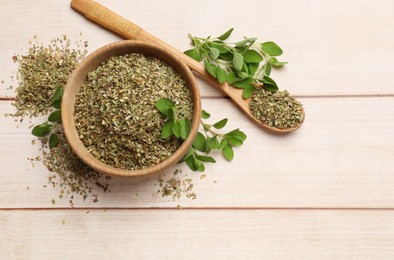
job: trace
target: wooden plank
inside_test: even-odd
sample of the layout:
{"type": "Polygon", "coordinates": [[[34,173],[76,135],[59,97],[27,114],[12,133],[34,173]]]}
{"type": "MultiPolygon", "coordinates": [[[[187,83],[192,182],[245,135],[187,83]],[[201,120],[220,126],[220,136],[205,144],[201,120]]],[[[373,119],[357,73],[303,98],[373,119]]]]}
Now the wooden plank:
{"type": "Polygon", "coordinates": [[[258,259],[262,258],[273,259],[392,259],[394,255],[394,211],[309,211],[223,210],[107,210],[63,210],[49,211],[43,210],[22,211],[0,211],[0,254],[6,259],[34,258],[47,259],[61,258],[74,259],[83,255],[85,259],[123,258],[144,259],[160,258],[165,259],[258,259]]]}
{"type": "MultiPolygon", "coordinates": [[[[120,1],[101,0],[100,2],[116,12],[131,20],[153,34],[181,50],[191,48],[186,34],[191,33],[199,36],[219,34],[232,26],[236,27],[233,40],[245,36],[255,36],[264,40],[273,40],[282,46],[285,52],[282,59],[290,62],[286,68],[274,72],[273,76],[282,88],[287,88],[292,93],[298,95],[376,94],[394,94],[393,79],[389,76],[394,63],[394,54],[391,43],[394,39],[394,2],[389,0],[379,1],[378,5],[366,0],[353,0],[349,1],[335,0],[328,3],[322,0],[312,2],[305,0],[295,2],[291,1],[274,2],[252,0],[246,5],[236,8],[231,4],[217,6],[209,0],[202,0],[190,5],[181,0],[161,1],[120,1]],[[250,16],[251,7],[257,12],[252,19],[244,19],[250,16]]],[[[69,8],[69,0],[54,1],[38,0],[33,2],[28,0],[14,1],[1,0],[0,25],[3,36],[0,40],[1,51],[0,56],[1,80],[5,80],[5,84],[0,87],[0,97],[14,96],[13,92],[5,89],[12,83],[9,78],[15,70],[11,58],[14,53],[28,48],[27,42],[36,34],[45,41],[63,34],[76,35],[82,32],[84,38],[90,42],[90,51],[120,38],[91,23],[69,8]],[[35,10],[28,14],[25,10],[35,10]]],[[[217,92],[201,82],[201,91],[204,96],[221,96],[217,92]]]]}
{"type": "MultiPolygon", "coordinates": [[[[394,127],[394,97],[385,98],[309,98],[301,99],[307,112],[307,118],[302,128],[292,134],[284,136],[276,136],[268,134],[248,121],[228,100],[218,99],[203,100],[203,107],[213,114],[212,122],[225,117],[229,117],[228,129],[240,128],[247,133],[248,139],[242,147],[236,149],[234,162],[226,162],[220,155],[216,164],[207,166],[206,172],[207,178],[200,181],[200,174],[190,172],[187,168],[182,166],[183,173],[194,179],[197,200],[182,199],[178,201],[172,201],[157,194],[158,182],[155,177],[142,181],[115,179],[111,181],[111,194],[100,194],[100,203],[76,201],[76,206],[109,207],[174,207],[178,204],[193,207],[338,207],[384,208],[394,207],[394,169],[391,164],[394,153],[394,141],[392,131],[394,127]]],[[[33,169],[26,158],[37,155],[37,146],[30,145],[32,138],[29,129],[23,128],[15,129],[14,122],[8,118],[0,118],[0,161],[2,176],[0,180],[0,208],[43,207],[52,206],[50,200],[57,197],[59,190],[43,189],[47,181],[47,172],[38,162],[33,169]]],[[[11,107],[6,102],[0,102],[0,109],[5,111],[11,107]]],[[[69,206],[66,200],[56,202],[57,207],[69,206]]],[[[175,167],[166,173],[173,173],[175,167]]]]}

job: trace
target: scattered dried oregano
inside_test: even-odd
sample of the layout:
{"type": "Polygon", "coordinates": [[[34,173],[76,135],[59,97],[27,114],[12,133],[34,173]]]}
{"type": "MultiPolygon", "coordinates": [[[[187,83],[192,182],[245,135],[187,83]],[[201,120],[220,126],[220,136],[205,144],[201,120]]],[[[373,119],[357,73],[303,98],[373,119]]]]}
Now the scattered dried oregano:
{"type": "Polygon", "coordinates": [[[104,163],[118,168],[134,170],[146,168],[159,163],[171,156],[181,145],[181,141],[174,137],[166,139],[161,139],[161,130],[164,124],[164,119],[155,106],[155,102],[162,98],[169,98],[178,106],[182,107],[179,117],[191,118],[193,102],[191,92],[181,75],[165,62],[159,59],[138,54],[129,54],[121,56],[114,56],[105,61],[95,70],[89,73],[76,98],[75,109],[75,122],[79,137],[92,155],[104,163]]]}
{"type": "MultiPolygon", "coordinates": [[[[28,52],[24,54],[15,55],[12,60],[19,63],[17,74],[18,83],[14,105],[18,111],[12,116],[22,119],[27,116],[33,117],[46,114],[53,110],[52,105],[55,90],[64,87],[73,70],[84,57],[86,53],[87,43],[77,39],[74,43],[65,35],[60,38],[53,39],[48,46],[41,43],[35,42],[28,52]]],[[[91,196],[93,203],[98,201],[98,193],[93,189],[98,187],[104,191],[108,190],[107,178],[87,167],[72,151],[62,132],[62,127],[59,123],[56,127],[58,141],[56,146],[48,150],[48,138],[40,138],[41,142],[40,155],[28,159],[32,161],[40,161],[47,167],[50,172],[48,176],[48,186],[60,189],[58,199],[68,198],[72,206],[73,204],[74,196],[81,196],[84,200],[91,196]]],[[[54,205],[56,201],[54,197],[51,201],[54,205]]],[[[32,141],[32,145],[36,145],[36,141],[32,141]]]]}
{"type": "Polygon", "coordinates": [[[193,186],[194,188],[193,180],[190,178],[186,178],[187,174],[184,179],[183,177],[182,179],[182,171],[177,169],[176,169],[174,173],[172,178],[165,180],[161,177],[165,177],[165,175],[159,177],[159,185],[160,189],[158,191],[162,196],[163,197],[169,197],[173,199],[171,200],[176,200],[181,198],[184,195],[186,198],[191,199],[196,199],[197,195],[193,192],[193,186]]]}
{"type": "Polygon", "coordinates": [[[29,49],[27,53],[13,56],[14,62],[18,62],[19,66],[17,76],[18,82],[17,93],[14,104],[18,110],[17,115],[27,114],[32,116],[36,116],[46,114],[51,108],[50,104],[53,95],[57,87],[65,85],[72,72],[84,57],[87,52],[87,43],[80,40],[73,42],[65,35],[60,38],[53,39],[47,46],[42,43],[35,42],[29,49]]]}
{"type": "Polygon", "coordinates": [[[276,128],[283,129],[287,129],[297,127],[303,120],[304,115],[302,111],[302,107],[301,103],[289,95],[288,91],[278,91],[274,92],[261,88],[256,90],[252,96],[250,102],[250,111],[252,115],[263,123],[276,128]]]}
{"type": "Polygon", "coordinates": [[[104,176],[89,167],[80,160],[72,150],[65,138],[64,134],[59,133],[59,143],[47,153],[47,143],[44,139],[42,143],[43,146],[41,150],[43,154],[42,159],[43,163],[51,173],[48,177],[48,185],[61,188],[59,196],[59,199],[65,198],[69,198],[71,206],[73,203],[74,195],[81,196],[84,200],[91,196],[92,196],[94,202],[98,202],[98,196],[97,192],[94,192],[94,188],[98,187],[105,192],[107,191],[109,186],[108,181],[111,178],[108,176],[104,176]]]}

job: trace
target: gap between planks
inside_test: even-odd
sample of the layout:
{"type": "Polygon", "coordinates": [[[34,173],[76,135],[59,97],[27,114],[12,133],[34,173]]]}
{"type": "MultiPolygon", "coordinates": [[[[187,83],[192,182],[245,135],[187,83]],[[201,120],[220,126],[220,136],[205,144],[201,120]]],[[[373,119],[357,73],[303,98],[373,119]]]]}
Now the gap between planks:
{"type": "Polygon", "coordinates": [[[394,208],[380,207],[364,207],[366,208],[358,207],[182,207],[180,210],[176,207],[110,207],[55,207],[51,208],[43,207],[26,207],[24,208],[0,208],[0,212],[3,211],[26,211],[30,210],[35,211],[45,211],[68,210],[75,210],[79,211],[92,210],[121,210],[126,211],[128,210],[132,211],[147,210],[159,211],[164,210],[178,210],[201,211],[207,211],[224,210],[228,211],[233,210],[256,211],[394,211],[394,208]]]}

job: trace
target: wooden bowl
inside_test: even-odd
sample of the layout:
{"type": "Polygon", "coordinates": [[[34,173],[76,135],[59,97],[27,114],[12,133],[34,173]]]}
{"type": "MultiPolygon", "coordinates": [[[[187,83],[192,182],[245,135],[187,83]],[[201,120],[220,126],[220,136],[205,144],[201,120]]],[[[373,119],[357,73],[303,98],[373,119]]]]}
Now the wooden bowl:
{"type": "Polygon", "coordinates": [[[182,62],[180,58],[164,49],[155,45],[131,40],[124,40],[104,46],[91,54],[76,68],[66,86],[64,91],[61,110],[62,110],[62,123],[66,137],[71,147],[78,157],[93,169],[101,173],[114,176],[127,176],[127,177],[148,175],[161,172],[174,165],[184,156],[191,146],[199,128],[201,107],[199,90],[195,79],[189,68],[182,62]],[[179,72],[188,85],[191,90],[193,101],[193,110],[191,132],[187,138],[176,151],[170,157],[158,164],[145,169],[135,170],[127,170],[113,167],[102,162],[94,157],[87,149],[79,138],[74,120],[74,107],[76,96],[87,77],[88,72],[95,70],[101,62],[113,56],[128,54],[129,53],[141,53],[148,56],[156,57],[166,62],[179,72]]]}

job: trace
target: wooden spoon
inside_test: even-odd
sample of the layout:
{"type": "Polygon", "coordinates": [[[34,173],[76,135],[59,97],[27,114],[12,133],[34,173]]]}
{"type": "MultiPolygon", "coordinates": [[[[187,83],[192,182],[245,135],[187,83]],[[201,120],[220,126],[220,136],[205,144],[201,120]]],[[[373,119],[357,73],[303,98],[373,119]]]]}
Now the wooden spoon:
{"type": "Polygon", "coordinates": [[[249,109],[250,98],[246,100],[242,98],[242,89],[237,89],[229,86],[227,83],[221,84],[207,72],[202,64],[194,60],[168,44],[148,33],[138,26],[108,9],[100,4],[91,0],[71,0],[71,7],[89,19],[102,26],[128,39],[133,39],[152,43],[160,46],[170,52],[178,56],[191,70],[195,72],[205,81],[223,94],[229,96],[238,107],[254,122],[259,126],[275,133],[287,133],[295,130],[302,125],[303,121],[296,128],[284,129],[280,129],[264,124],[260,121],[252,116],[249,109]]]}

